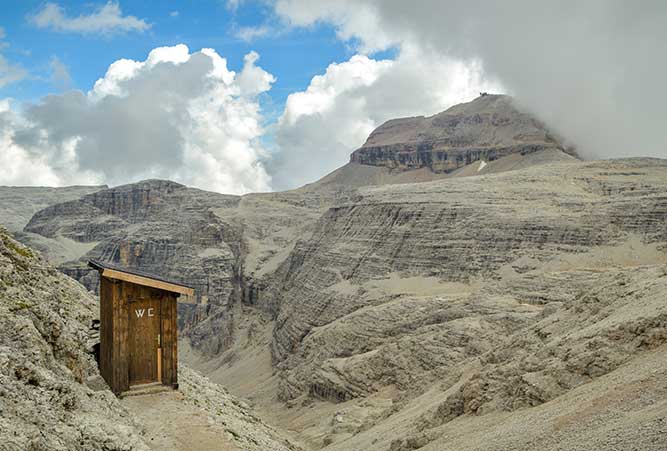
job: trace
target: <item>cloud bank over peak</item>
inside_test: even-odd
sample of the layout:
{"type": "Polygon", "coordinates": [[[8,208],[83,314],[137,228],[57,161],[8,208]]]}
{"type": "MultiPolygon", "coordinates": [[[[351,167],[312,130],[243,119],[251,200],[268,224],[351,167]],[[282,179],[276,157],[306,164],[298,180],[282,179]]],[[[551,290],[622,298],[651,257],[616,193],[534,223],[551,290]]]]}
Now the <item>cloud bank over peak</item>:
{"type": "Polygon", "coordinates": [[[412,47],[462,61],[477,59],[483,63],[485,74],[496,78],[523,104],[577,145],[583,155],[591,157],[617,157],[639,155],[667,157],[667,139],[662,131],[667,91],[661,88],[667,60],[661,57],[667,38],[667,1],[651,0],[639,3],[600,0],[555,2],[546,3],[527,0],[512,0],[500,2],[422,0],[416,4],[397,0],[279,0],[275,4],[276,13],[294,26],[308,26],[322,22],[334,24],[342,40],[358,39],[364,51],[382,50],[392,46],[412,47]]]}
{"type": "Polygon", "coordinates": [[[356,54],[346,61],[330,64],[324,73],[313,77],[305,90],[291,93],[278,120],[265,129],[260,100],[262,94],[271,90],[276,78],[258,65],[259,54],[253,51],[245,55],[243,67],[238,73],[228,69],[226,60],[210,48],[191,53],[186,45],[153,48],[144,61],[120,59],[112,63],[88,92],[72,91],[44,97],[37,103],[25,105],[20,114],[8,106],[0,114],[1,164],[0,184],[16,185],[123,184],[146,178],[166,178],[192,186],[225,193],[241,193],[293,188],[314,181],[347,162],[352,151],[361,146],[372,130],[390,118],[436,113],[454,104],[470,100],[480,91],[498,91],[500,85],[484,77],[479,61],[461,62],[406,46],[395,59],[374,59],[366,55],[356,54]],[[268,143],[271,152],[265,151],[262,142],[268,143]]]}
{"type": "MultiPolygon", "coordinates": [[[[231,193],[292,188],[314,181],[347,162],[352,151],[361,146],[370,132],[390,118],[435,114],[457,103],[473,100],[480,91],[508,93],[577,148],[583,157],[600,158],[635,156],[667,157],[667,139],[662,131],[667,92],[660,87],[667,63],[660,55],[667,38],[667,2],[648,0],[638,7],[629,3],[600,0],[548,4],[526,0],[500,2],[423,0],[414,5],[400,0],[277,0],[263,4],[276,14],[261,21],[267,25],[247,26],[247,40],[323,23],[333,25],[339,38],[358,53],[346,60],[333,62],[303,89],[289,94],[279,117],[268,126],[260,103],[277,79],[258,65],[258,53],[246,53],[242,69],[237,73],[228,69],[227,61],[210,48],[192,52],[184,45],[154,48],[143,61],[120,59],[114,62],[88,92],[70,91],[45,97],[17,111],[9,101],[0,104],[0,184],[126,183],[149,177],[167,178],[205,189],[231,193]],[[392,58],[379,58],[377,51],[391,49],[392,58]]],[[[123,14],[118,3],[110,2],[90,14],[73,17],[57,4],[47,3],[32,19],[39,26],[78,33],[141,31],[151,26],[141,19],[123,14]]],[[[0,52],[0,87],[27,75],[20,66],[9,65],[0,52]]],[[[55,57],[51,60],[53,84],[66,87],[70,80],[66,66],[55,57]]],[[[226,6],[231,13],[244,6],[244,0],[227,0],[226,6]]]]}
{"type": "Polygon", "coordinates": [[[270,178],[260,161],[265,153],[258,139],[263,134],[261,111],[257,96],[271,88],[274,77],[256,65],[259,56],[255,53],[247,54],[242,72],[236,73],[227,68],[227,61],[210,48],[191,53],[185,45],[155,48],[144,61],[122,59],[113,63],[88,93],[73,91],[45,97],[38,103],[27,105],[19,115],[6,102],[0,113],[0,144],[5,150],[0,155],[0,184],[58,185],[98,183],[119,184],[146,178],[165,178],[205,189],[228,193],[270,190],[270,178]]]}

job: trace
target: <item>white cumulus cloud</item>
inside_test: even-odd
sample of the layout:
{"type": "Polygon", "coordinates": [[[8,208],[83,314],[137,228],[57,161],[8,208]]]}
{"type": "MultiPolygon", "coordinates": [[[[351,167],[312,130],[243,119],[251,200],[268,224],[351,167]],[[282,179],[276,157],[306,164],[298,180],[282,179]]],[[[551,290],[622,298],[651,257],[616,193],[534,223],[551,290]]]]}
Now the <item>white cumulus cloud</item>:
{"type": "Polygon", "coordinates": [[[62,32],[74,32],[84,34],[90,34],[94,33],[105,34],[121,33],[133,31],[144,32],[152,26],[144,20],[130,15],[124,15],[118,3],[110,1],[88,14],[82,14],[76,17],[68,16],[64,8],[55,3],[47,3],[38,11],[29,17],[30,21],[39,28],[47,28],[62,32]]]}
{"type": "Polygon", "coordinates": [[[246,56],[243,69],[238,73],[227,69],[227,61],[210,48],[191,53],[185,45],[155,48],[144,61],[120,60],[114,62],[88,93],[73,91],[45,97],[35,104],[25,106],[21,114],[6,106],[0,114],[0,168],[0,184],[39,184],[58,185],[94,183],[122,184],[145,178],[164,178],[205,189],[228,193],[270,190],[270,179],[261,162],[264,151],[258,140],[263,133],[261,111],[257,96],[270,88],[275,78],[256,65],[259,56],[254,52],[246,56]]]}

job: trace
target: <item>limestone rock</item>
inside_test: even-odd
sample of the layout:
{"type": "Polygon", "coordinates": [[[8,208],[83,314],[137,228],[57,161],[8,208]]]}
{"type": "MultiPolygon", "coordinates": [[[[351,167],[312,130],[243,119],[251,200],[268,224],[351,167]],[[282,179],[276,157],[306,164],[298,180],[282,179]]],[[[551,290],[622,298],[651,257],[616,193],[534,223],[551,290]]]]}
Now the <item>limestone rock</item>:
{"type": "Polygon", "coordinates": [[[0,229],[0,448],[4,450],[148,450],[134,423],[109,390],[94,391],[85,384],[91,379],[99,377],[96,363],[85,348],[89,326],[97,307],[94,299],[82,286],[41,261],[34,252],[11,239],[5,230],[0,229]]]}
{"type": "MultiPolygon", "coordinates": [[[[539,406],[618,369],[628,361],[665,344],[664,303],[660,302],[667,259],[667,199],[667,163],[661,160],[635,159],[613,161],[560,163],[492,175],[360,189],[357,201],[329,209],[316,224],[311,236],[296,243],[288,258],[272,275],[262,296],[277,308],[272,347],[274,363],[280,371],[279,397],[287,401],[308,396],[330,402],[356,405],[389,388],[400,390],[392,408],[384,413],[390,418],[421,410],[414,407],[401,414],[401,406],[427,393],[434,405],[424,408],[403,427],[412,430],[413,441],[369,446],[364,434],[338,448],[334,439],[330,449],[386,449],[438,442],[439,430],[458,418],[539,406]]],[[[390,420],[375,420],[361,429],[399,437],[404,431],[383,430],[390,420]]]]}
{"type": "Polygon", "coordinates": [[[11,232],[21,231],[35,213],[40,210],[54,204],[76,199],[85,195],[108,187],[104,185],[99,186],[72,186],[60,188],[46,187],[16,187],[0,186],[0,217],[4,226],[11,232]]]}
{"type": "Polygon", "coordinates": [[[575,153],[565,147],[536,119],[521,111],[510,97],[502,95],[484,95],[468,103],[456,105],[445,111],[430,117],[423,116],[390,120],[374,131],[363,146],[352,154],[350,162],[373,166],[381,166],[402,171],[426,167],[436,173],[450,172],[479,160],[491,161],[513,154],[525,155],[542,151],[575,153]]]}
{"type": "Polygon", "coordinates": [[[235,290],[241,242],[239,229],[214,214],[214,209],[237,205],[239,198],[189,188],[171,181],[150,180],[144,182],[99,191],[79,199],[50,206],[35,214],[19,237],[41,249],[49,257],[53,242],[67,240],[82,251],[76,259],[59,262],[59,269],[78,280],[93,292],[98,286],[98,275],[85,265],[90,258],[108,261],[172,278],[194,286],[200,306],[195,308],[181,307],[181,327],[188,330],[193,340],[208,348],[212,352],[217,352],[231,337],[226,325],[226,309],[239,293],[235,290]],[[202,317],[209,319],[208,323],[202,324],[202,317]]]}
{"type": "Polygon", "coordinates": [[[667,161],[654,158],[583,162],[576,159],[539,122],[515,108],[506,96],[486,96],[430,118],[391,121],[373,134],[348,165],[314,184],[290,192],[228,196],[194,190],[170,182],[148,181],[107,190],[37,212],[19,238],[50,250],[77,242],[77,257],[61,261],[61,268],[91,288],[96,282],[81,264],[89,256],[105,258],[194,283],[200,294],[198,308],[182,311],[184,333],[211,378],[254,398],[261,411],[315,448],[332,450],[443,449],[546,449],[629,449],[664,449],[665,388],[665,279],[667,259],[667,161]],[[616,428],[611,440],[604,433],[607,420],[616,428]]]}

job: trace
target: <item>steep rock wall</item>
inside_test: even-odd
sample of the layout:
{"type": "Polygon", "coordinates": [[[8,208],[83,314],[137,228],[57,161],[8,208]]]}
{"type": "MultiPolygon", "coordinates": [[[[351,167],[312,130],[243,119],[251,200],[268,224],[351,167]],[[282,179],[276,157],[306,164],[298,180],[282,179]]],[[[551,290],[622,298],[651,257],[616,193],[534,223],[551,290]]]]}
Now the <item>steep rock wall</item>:
{"type": "MultiPolygon", "coordinates": [[[[239,198],[189,188],[171,181],[151,180],[100,191],[69,202],[54,205],[38,212],[25,227],[23,236],[30,244],[32,235],[56,240],[65,238],[77,243],[92,243],[93,247],[76,260],[64,262],[58,267],[94,291],[98,285],[97,274],[86,267],[87,259],[94,258],[114,262],[123,266],[137,268],[190,284],[196,288],[198,306],[181,306],[180,325],[196,344],[213,353],[218,352],[231,338],[233,319],[228,314],[228,306],[241,295],[238,291],[239,265],[242,242],[240,228],[214,215],[213,210],[237,205],[239,198]]],[[[42,246],[42,241],[35,241],[36,246],[49,254],[48,240],[46,246],[42,246]]]]}
{"type": "MultiPolygon", "coordinates": [[[[287,399],[309,393],[337,400],[350,398],[373,390],[350,377],[351,360],[344,362],[334,360],[376,351],[374,340],[384,344],[396,340],[386,336],[390,333],[378,331],[358,341],[369,346],[364,348],[340,340],[344,324],[356,316],[374,313],[382,324],[381,307],[399,326],[408,313],[400,313],[402,301],[393,307],[390,302],[402,292],[389,290],[379,294],[369,288],[369,283],[398,275],[402,278],[434,278],[441,282],[473,284],[481,280],[501,280],[505,272],[526,273],[561,255],[580,255],[601,246],[613,246],[623,242],[631,235],[639,235],[644,243],[667,243],[667,195],[667,163],[655,160],[628,160],[602,162],[561,164],[497,175],[410,185],[399,185],[361,190],[361,202],[330,209],[321,218],[309,239],[298,242],[289,257],[276,272],[268,291],[280,300],[272,348],[275,362],[285,373],[280,395],[287,399]],[[330,339],[325,339],[325,330],[332,332],[330,339]]],[[[517,306],[498,306],[498,301],[512,292],[500,290],[500,294],[479,296],[477,304],[468,296],[455,295],[452,303],[430,297],[420,305],[426,312],[420,324],[427,324],[435,318],[449,318],[458,302],[467,306],[466,318],[477,316],[487,323],[482,329],[496,333],[478,339],[466,321],[464,334],[474,352],[460,356],[464,358],[481,353],[492,343],[529,324],[537,312],[531,309],[522,310],[517,306]],[[505,309],[508,316],[500,322],[491,312],[501,313],[505,309]]],[[[423,372],[407,365],[387,378],[393,382],[423,372]]],[[[437,346],[423,358],[437,360],[438,352],[447,355],[447,347],[437,346]]],[[[441,327],[452,321],[436,320],[441,327]]],[[[415,348],[413,356],[424,352],[415,348]]]]}

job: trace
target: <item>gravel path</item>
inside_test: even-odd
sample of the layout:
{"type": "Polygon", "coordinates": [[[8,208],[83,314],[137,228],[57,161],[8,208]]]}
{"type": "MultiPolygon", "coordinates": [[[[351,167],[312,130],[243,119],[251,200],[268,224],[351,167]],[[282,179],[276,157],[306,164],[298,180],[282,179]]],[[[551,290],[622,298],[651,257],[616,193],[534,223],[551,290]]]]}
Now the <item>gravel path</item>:
{"type": "Polygon", "coordinates": [[[145,439],[152,450],[167,451],[234,451],[239,450],[226,437],[224,427],[211,419],[207,412],[202,409],[184,402],[183,395],[178,391],[128,397],[121,401],[125,408],[131,411],[145,429],[145,439]]]}

